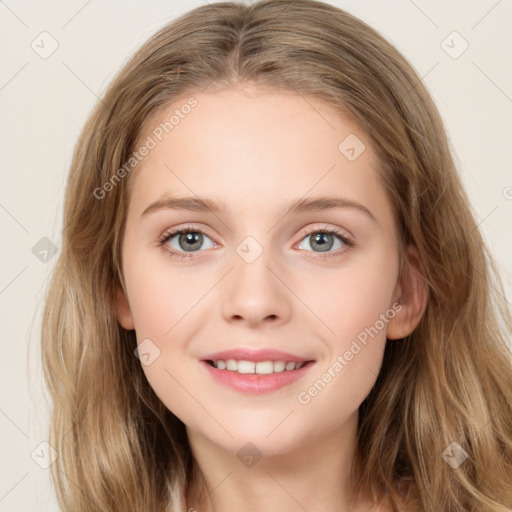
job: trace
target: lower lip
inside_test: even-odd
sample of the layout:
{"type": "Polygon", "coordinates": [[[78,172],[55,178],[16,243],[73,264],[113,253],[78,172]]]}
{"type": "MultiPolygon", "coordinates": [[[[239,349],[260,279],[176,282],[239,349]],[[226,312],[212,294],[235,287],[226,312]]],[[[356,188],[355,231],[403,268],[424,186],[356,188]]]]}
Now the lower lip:
{"type": "Polygon", "coordinates": [[[314,364],[314,360],[309,362],[300,368],[295,370],[285,371],[264,375],[254,374],[242,374],[234,371],[224,370],[220,370],[212,366],[207,361],[201,361],[202,364],[216,381],[238,391],[250,394],[262,394],[272,392],[302,379],[314,364]]]}

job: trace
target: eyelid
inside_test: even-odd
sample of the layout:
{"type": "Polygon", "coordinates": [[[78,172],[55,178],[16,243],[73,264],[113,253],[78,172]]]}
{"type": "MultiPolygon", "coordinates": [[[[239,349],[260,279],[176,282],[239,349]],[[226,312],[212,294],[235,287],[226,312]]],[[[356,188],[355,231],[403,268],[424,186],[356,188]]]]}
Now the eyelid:
{"type": "Polygon", "coordinates": [[[301,241],[304,237],[313,233],[322,232],[332,232],[351,240],[355,237],[347,230],[338,226],[326,224],[326,223],[315,223],[312,225],[310,225],[304,228],[300,231],[300,236],[299,241],[301,241]]]}
{"type": "Polygon", "coordinates": [[[166,229],[159,239],[160,242],[163,243],[162,241],[169,238],[174,236],[182,232],[186,232],[188,231],[193,232],[197,232],[209,237],[213,242],[217,244],[214,239],[216,238],[209,234],[208,229],[187,223],[186,225],[173,227],[173,228],[166,229]]]}

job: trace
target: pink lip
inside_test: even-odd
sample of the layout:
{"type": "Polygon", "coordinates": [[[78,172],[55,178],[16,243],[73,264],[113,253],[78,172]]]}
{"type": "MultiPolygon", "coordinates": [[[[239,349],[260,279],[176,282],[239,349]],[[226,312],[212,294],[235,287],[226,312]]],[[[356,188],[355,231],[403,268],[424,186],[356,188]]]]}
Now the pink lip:
{"type": "Polygon", "coordinates": [[[252,361],[252,362],[269,361],[300,362],[312,361],[311,359],[305,358],[288,353],[273,349],[266,349],[254,350],[243,348],[236,348],[238,349],[227,350],[207,355],[201,359],[204,361],[211,360],[211,361],[226,360],[230,359],[252,361]]]}
{"type": "Polygon", "coordinates": [[[304,376],[314,364],[313,360],[307,363],[299,369],[263,375],[253,374],[241,374],[234,371],[224,370],[220,370],[212,366],[207,361],[201,361],[201,363],[215,380],[220,383],[238,391],[248,394],[262,394],[271,392],[303,379],[304,376]]]}

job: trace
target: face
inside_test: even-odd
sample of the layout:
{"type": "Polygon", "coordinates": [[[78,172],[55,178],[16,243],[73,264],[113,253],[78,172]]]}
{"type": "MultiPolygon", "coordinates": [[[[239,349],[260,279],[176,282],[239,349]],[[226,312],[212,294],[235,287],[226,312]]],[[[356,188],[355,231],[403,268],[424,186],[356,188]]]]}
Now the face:
{"type": "Polygon", "coordinates": [[[143,367],[150,385],[166,406],[186,424],[189,432],[234,453],[249,440],[265,454],[280,454],[342,429],[357,416],[358,408],[374,384],[380,369],[386,337],[396,337],[401,316],[398,248],[392,208],[377,175],[378,164],[368,136],[355,124],[333,111],[327,102],[293,93],[270,92],[245,85],[214,93],[198,93],[182,98],[148,122],[141,144],[150,137],[155,144],[134,172],[122,252],[122,263],[127,295],[119,294],[118,319],[125,329],[135,329],[143,367]],[[182,115],[169,133],[156,130],[178,109],[182,115]],[[236,371],[211,366],[206,360],[234,359],[249,362],[229,363],[236,371]],[[281,371],[283,363],[304,362],[300,369],[281,371]],[[192,95],[197,103],[193,108],[181,108],[192,95]],[[192,200],[172,203],[165,199],[186,197],[192,200]],[[237,350],[242,352],[224,355],[217,353],[237,350]]]}

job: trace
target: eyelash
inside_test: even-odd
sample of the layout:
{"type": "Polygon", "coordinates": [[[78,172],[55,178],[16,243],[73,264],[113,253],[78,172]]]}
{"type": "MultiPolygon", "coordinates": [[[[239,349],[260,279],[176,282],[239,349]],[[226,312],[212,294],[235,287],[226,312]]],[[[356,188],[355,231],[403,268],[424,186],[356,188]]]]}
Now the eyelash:
{"type": "MultiPolygon", "coordinates": [[[[159,240],[158,245],[171,257],[181,259],[192,257],[194,256],[195,252],[202,252],[198,251],[187,253],[175,251],[163,246],[177,234],[195,233],[199,233],[210,238],[205,232],[200,229],[187,226],[188,227],[169,231],[164,234],[159,240]]],[[[337,237],[349,248],[353,247],[355,244],[343,234],[335,229],[317,228],[308,230],[302,237],[300,241],[313,234],[322,233],[335,235],[337,237]]],[[[338,251],[325,253],[326,254],[318,253],[318,259],[326,259],[330,257],[340,256],[339,249],[338,251]]]]}

